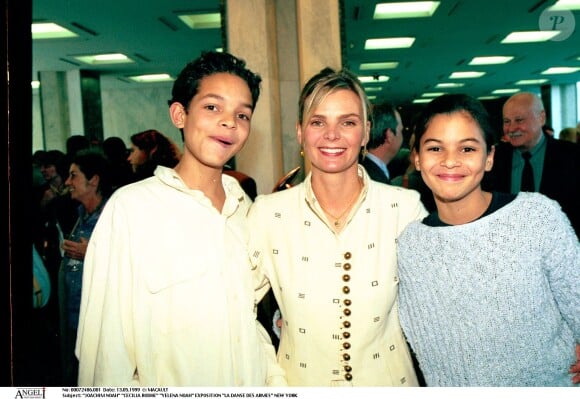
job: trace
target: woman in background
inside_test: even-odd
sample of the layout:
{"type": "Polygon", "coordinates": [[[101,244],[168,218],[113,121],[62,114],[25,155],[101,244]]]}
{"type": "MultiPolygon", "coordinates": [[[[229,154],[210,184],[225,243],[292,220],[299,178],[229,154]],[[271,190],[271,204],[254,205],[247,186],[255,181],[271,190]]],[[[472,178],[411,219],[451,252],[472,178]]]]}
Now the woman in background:
{"type": "Polygon", "coordinates": [[[69,236],[63,240],[62,248],[64,253],[59,274],[59,299],[61,311],[61,329],[62,345],[61,349],[63,365],[63,386],[76,386],[78,370],[78,362],[74,354],[79,316],[84,260],[89,240],[104,206],[112,192],[110,173],[110,166],[104,155],[93,150],[81,150],[72,159],[66,184],[72,198],[80,203],[78,210],[78,218],[69,236]]]}
{"type": "Polygon", "coordinates": [[[130,163],[133,169],[135,182],[152,176],[155,169],[159,165],[171,168],[175,167],[179,161],[181,156],[181,152],[178,146],[169,138],[160,132],[156,130],[151,129],[134,134],[130,137],[131,143],[130,153],[127,159],[130,163]]]}

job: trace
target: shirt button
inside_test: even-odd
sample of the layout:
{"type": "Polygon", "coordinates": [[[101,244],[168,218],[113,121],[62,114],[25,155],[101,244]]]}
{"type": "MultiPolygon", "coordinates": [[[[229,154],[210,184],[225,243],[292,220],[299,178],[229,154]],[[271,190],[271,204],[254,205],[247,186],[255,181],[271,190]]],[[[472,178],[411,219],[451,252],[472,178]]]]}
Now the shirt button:
{"type": "Polygon", "coordinates": [[[346,252],[344,255],[344,258],[348,260],[349,259],[350,259],[352,255],[351,254],[350,252],[346,252]]]}
{"type": "Polygon", "coordinates": [[[344,332],[343,333],[343,337],[347,339],[350,338],[351,334],[347,331],[346,331],[344,332]]]}
{"type": "Polygon", "coordinates": [[[345,375],[345,379],[348,381],[352,380],[352,375],[350,373],[346,373],[345,375]]]}
{"type": "Polygon", "coordinates": [[[350,360],[350,355],[348,353],[344,353],[343,355],[343,359],[347,361],[350,360]]]}
{"type": "Polygon", "coordinates": [[[343,281],[348,282],[350,280],[350,276],[347,274],[346,274],[342,276],[343,281]]]}
{"type": "Polygon", "coordinates": [[[351,265],[350,263],[346,263],[343,265],[343,269],[345,270],[349,270],[351,269],[351,265]]]}
{"type": "Polygon", "coordinates": [[[346,299],[345,298],[344,303],[346,306],[350,306],[351,305],[351,301],[350,299],[346,299]]]}
{"type": "Polygon", "coordinates": [[[351,310],[347,308],[343,310],[344,315],[349,316],[351,315],[351,310]]]}
{"type": "Polygon", "coordinates": [[[344,349],[350,349],[351,346],[349,342],[344,342],[343,345],[342,345],[344,349]]]}
{"type": "Polygon", "coordinates": [[[343,293],[348,294],[350,292],[350,288],[348,286],[344,286],[342,289],[343,293]]]}
{"type": "Polygon", "coordinates": [[[348,372],[352,371],[352,367],[348,365],[346,365],[345,367],[344,365],[344,369],[347,373],[348,372]]]}
{"type": "Polygon", "coordinates": [[[345,321],[344,320],[343,325],[345,328],[350,328],[351,324],[349,321],[345,321]]]}

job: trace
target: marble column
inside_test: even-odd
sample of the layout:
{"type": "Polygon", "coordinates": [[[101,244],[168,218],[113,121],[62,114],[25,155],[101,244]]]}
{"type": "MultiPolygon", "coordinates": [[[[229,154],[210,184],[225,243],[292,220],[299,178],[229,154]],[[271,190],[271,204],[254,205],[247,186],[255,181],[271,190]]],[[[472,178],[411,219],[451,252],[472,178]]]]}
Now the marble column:
{"type": "Polygon", "coordinates": [[[53,149],[66,150],[66,139],[72,135],[85,135],[93,142],[103,141],[103,128],[100,89],[100,77],[90,71],[76,70],[71,71],[39,72],[40,88],[40,96],[42,128],[44,139],[44,147],[48,150],[53,149]]]}
{"type": "Polygon", "coordinates": [[[268,193],[282,176],[292,168],[303,165],[295,135],[298,97],[302,84],[311,76],[327,66],[339,69],[341,64],[340,17],[338,0],[226,0],[227,51],[246,60],[249,66],[263,77],[262,91],[252,123],[252,133],[245,147],[236,158],[236,168],[256,179],[259,193],[268,193]]]}

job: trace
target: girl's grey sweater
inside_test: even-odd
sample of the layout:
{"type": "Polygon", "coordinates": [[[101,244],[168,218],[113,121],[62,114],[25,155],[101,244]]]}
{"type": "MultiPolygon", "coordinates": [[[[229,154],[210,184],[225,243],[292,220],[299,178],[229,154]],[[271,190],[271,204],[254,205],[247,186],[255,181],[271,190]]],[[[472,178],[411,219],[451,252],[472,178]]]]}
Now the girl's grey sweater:
{"type": "Polygon", "coordinates": [[[468,224],[444,227],[430,227],[418,222],[409,225],[399,238],[398,254],[400,286],[400,315],[402,327],[419,361],[428,386],[572,386],[569,366],[576,361],[575,345],[580,342],[580,244],[567,218],[555,201],[536,193],[520,193],[515,200],[489,215],[468,224]]]}

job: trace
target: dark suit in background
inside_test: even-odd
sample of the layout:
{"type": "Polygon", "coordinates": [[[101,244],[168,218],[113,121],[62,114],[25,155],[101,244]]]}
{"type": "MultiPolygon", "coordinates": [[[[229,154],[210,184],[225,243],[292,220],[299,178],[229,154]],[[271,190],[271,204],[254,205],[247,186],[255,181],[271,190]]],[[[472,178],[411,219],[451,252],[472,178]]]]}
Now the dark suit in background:
{"type": "Polygon", "coordinates": [[[363,166],[369,175],[372,180],[387,184],[390,184],[390,180],[385,174],[381,168],[373,161],[366,157],[359,160],[361,165],[363,166]]]}
{"type": "MultiPolygon", "coordinates": [[[[578,236],[580,224],[580,147],[575,144],[555,139],[548,135],[544,135],[546,142],[546,146],[542,176],[540,183],[539,192],[557,201],[567,215],[578,236]]],[[[511,192],[512,158],[513,151],[516,151],[511,144],[502,142],[496,146],[493,169],[486,174],[482,183],[483,190],[490,191],[511,192]]]]}

